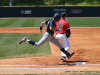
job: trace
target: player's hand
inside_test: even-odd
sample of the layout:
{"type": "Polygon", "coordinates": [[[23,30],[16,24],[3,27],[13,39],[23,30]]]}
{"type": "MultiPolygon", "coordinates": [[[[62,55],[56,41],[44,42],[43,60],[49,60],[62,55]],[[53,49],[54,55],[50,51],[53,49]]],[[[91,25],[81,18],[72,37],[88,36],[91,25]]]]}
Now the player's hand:
{"type": "Polygon", "coordinates": [[[69,36],[71,35],[67,35],[67,38],[71,37],[69,36]]]}
{"type": "Polygon", "coordinates": [[[58,29],[59,33],[60,32],[62,31],[58,29]]]}
{"type": "Polygon", "coordinates": [[[57,29],[55,30],[61,32],[61,30],[57,29]]]}
{"type": "Polygon", "coordinates": [[[38,31],[42,33],[42,30],[40,30],[38,31]]]}
{"type": "Polygon", "coordinates": [[[66,34],[67,38],[69,38],[71,34],[66,34]]]}

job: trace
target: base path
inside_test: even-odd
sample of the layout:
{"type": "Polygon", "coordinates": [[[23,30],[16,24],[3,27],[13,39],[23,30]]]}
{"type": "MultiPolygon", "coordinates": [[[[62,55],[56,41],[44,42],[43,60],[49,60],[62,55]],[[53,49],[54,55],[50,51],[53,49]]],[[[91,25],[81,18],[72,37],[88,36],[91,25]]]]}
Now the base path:
{"type": "MultiPolygon", "coordinates": [[[[51,55],[44,56],[40,57],[35,57],[19,58],[5,59],[1,59],[0,62],[0,74],[63,74],[68,72],[66,71],[79,71],[77,72],[84,71],[100,71],[100,41],[100,28],[98,27],[71,27],[71,32],[72,34],[70,38],[69,39],[71,47],[71,48],[69,52],[75,52],[75,55],[70,59],[68,59],[68,62],[63,62],[60,60],[61,54],[60,50],[54,45],[51,43],[50,42],[51,55]],[[87,65],[75,65],[75,62],[86,62],[87,65]]],[[[0,33],[39,33],[39,28],[37,27],[16,27],[12,27],[10,28],[0,28],[0,33]]],[[[43,30],[43,34],[46,30],[46,29],[44,26],[43,30]]]]}

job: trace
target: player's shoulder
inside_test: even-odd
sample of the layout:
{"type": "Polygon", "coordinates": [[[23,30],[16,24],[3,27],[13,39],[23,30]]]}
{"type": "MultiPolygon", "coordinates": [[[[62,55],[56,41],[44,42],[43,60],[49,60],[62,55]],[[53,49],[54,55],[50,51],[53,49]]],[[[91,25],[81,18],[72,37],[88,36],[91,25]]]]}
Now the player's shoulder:
{"type": "Polygon", "coordinates": [[[64,22],[66,20],[61,20],[58,22],[64,22]]]}
{"type": "Polygon", "coordinates": [[[47,19],[49,20],[45,20],[48,21],[52,21],[52,19],[47,19]]]}
{"type": "Polygon", "coordinates": [[[48,19],[50,20],[46,20],[45,22],[49,22],[50,23],[54,22],[53,19],[48,19]]]}
{"type": "Polygon", "coordinates": [[[70,23],[64,20],[64,23],[68,24],[70,23]]]}
{"type": "Polygon", "coordinates": [[[59,22],[63,22],[68,23],[68,22],[64,20],[60,20],[59,22]]]}
{"type": "Polygon", "coordinates": [[[64,20],[60,20],[61,23],[66,24],[70,24],[68,22],[64,20]]]}
{"type": "Polygon", "coordinates": [[[52,23],[55,21],[52,19],[47,20],[52,23]]]}
{"type": "Polygon", "coordinates": [[[70,23],[66,21],[67,25],[68,24],[70,23]]]}

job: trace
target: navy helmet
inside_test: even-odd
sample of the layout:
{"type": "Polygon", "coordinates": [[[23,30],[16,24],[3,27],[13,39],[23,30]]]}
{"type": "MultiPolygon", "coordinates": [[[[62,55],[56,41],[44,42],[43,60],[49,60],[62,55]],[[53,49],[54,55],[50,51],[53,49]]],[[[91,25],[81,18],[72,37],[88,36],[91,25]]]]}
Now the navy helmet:
{"type": "Polygon", "coordinates": [[[60,14],[56,13],[55,15],[54,13],[53,19],[56,20],[60,19],[61,18],[60,14]]]}

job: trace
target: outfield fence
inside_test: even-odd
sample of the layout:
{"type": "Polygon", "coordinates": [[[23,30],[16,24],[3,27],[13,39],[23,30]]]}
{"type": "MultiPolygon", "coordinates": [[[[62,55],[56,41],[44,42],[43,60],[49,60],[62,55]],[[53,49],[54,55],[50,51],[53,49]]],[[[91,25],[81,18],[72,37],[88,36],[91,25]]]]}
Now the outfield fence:
{"type": "Polygon", "coordinates": [[[62,14],[60,13],[65,12],[67,12],[69,18],[70,17],[100,17],[100,7],[98,6],[60,6],[54,7],[56,6],[52,7],[54,6],[45,7],[44,6],[40,7],[0,7],[0,17],[51,17],[56,13],[62,14]]]}

